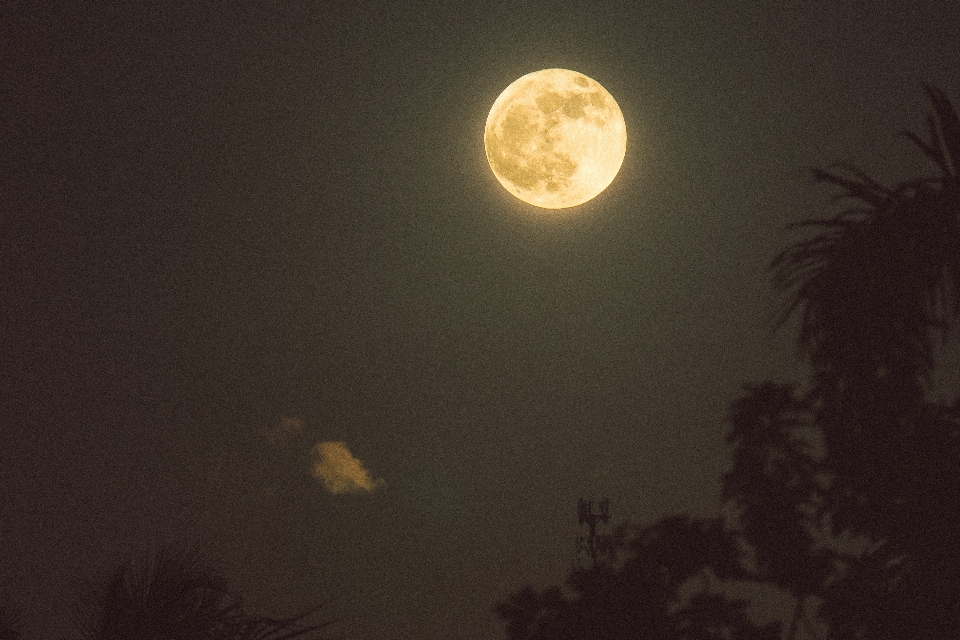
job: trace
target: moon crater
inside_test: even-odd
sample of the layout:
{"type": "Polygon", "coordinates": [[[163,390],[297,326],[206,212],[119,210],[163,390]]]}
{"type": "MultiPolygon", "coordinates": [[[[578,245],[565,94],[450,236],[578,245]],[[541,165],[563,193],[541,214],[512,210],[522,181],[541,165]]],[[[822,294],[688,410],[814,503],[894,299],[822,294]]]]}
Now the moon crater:
{"type": "Polygon", "coordinates": [[[626,130],[622,114],[615,100],[599,83],[577,72],[561,69],[547,69],[523,76],[505,89],[495,102],[487,118],[484,140],[488,162],[499,182],[517,198],[539,207],[553,209],[576,206],[593,198],[608,186],[619,171],[626,150],[626,130]]]}

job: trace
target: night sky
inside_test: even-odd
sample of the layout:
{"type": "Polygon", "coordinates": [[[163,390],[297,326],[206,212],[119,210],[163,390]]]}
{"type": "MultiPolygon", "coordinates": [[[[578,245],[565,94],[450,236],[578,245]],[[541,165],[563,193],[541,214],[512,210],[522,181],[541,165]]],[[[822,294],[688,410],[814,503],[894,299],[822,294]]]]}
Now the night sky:
{"type": "Polygon", "coordinates": [[[200,544],[264,612],[286,612],[323,603],[338,637],[368,640],[492,640],[505,636],[491,606],[529,582],[538,587],[563,581],[574,554],[577,497],[610,497],[613,518],[648,524],[670,513],[715,514],[727,458],[724,414],[744,383],[797,375],[789,335],[772,333],[776,304],[765,267],[787,239],[785,223],[831,211],[828,191],[810,184],[808,168],[848,160],[887,180],[931,172],[898,130],[922,128],[928,108],[921,81],[960,97],[960,19],[949,0],[903,2],[743,1],[369,2],[229,3],[4,3],[0,68],[0,302],[0,594],[22,604],[27,638],[69,634],[74,606],[118,562],[168,544],[200,544]],[[627,121],[628,151],[618,177],[599,197],[575,209],[551,212],[523,204],[499,186],[483,155],[483,126],[491,104],[509,83],[527,73],[552,66],[577,70],[597,80],[617,99],[627,121]],[[343,442],[369,471],[373,491],[332,494],[312,471],[319,442],[343,442]]]}

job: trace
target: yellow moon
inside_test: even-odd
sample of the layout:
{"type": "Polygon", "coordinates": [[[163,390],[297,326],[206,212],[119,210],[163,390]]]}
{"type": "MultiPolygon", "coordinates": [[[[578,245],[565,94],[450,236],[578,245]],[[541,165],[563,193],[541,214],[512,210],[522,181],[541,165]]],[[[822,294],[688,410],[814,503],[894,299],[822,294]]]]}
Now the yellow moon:
{"type": "Polygon", "coordinates": [[[595,197],[610,185],[621,167],[626,152],[626,127],[622,113],[616,101],[598,82],[578,72],[562,69],[545,69],[525,75],[508,86],[494,102],[486,121],[484,140],[487,160],[498,181],[512,194],[524,202],[546,209],[559,209],[577,206],[595,197]]]}

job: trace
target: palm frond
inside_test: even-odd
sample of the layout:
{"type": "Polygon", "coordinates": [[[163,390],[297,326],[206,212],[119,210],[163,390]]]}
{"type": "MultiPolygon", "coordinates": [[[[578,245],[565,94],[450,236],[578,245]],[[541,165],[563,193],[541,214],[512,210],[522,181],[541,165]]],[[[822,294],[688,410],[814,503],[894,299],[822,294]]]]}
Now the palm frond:
{"type": "Polygon", "coordinates": [[[947,326],[947,316],[960,316],[960,214],[960,186],[949,180],[960,158],[960,119],[941,90],[926,87],[936,113],[929,118],[930,140],[908,135],[941,170],[942,177],[913,179],[889,188],[848,163],[810,171],[815,181],[839,188],[836,199],[847,203],[836,215],[805,220],[788,226],[791,231],[812,231],[814,235],[797,241],[777,255],[771,263],[774,287],[785,298],[775,322],[777,328],[799,314],[798,346],[821,373],[871,367],[878,372],[896,370],[908,377],[925,376],[932,359],[932,332],[947,326]]]}
{"type": "Polygon", "coordinates": [[[908,138],[912,142],[929,158],[938,166],[944,175],[949,175],[951,172],[951,165],[947,157],[946,151],[943,147],[940,141],[936,124],[934,118],[931,116],[927,118],[929,138],[934,142],[928,143],[911,131],[902,129],[901,134],[908,138]]]}
{"type": "Polygon", "coordinates": [[[143,563],[126,562],[115,571],[107,582],[99,603],[81,613],[81,640],[166,640],[171,637],[186,640],[290,640],[312,634],[333,623],[304,624],[304,620],[314,612],[287,618],[275,618],[253,615],[246,612],[241,598],[231,591],[226,580],[206,566],[196,552],[176,552],[164,550],[143,563]]]}
{"type": "Polygon", "coordinates": [[[937,120],[938,136],[931,132],[932,142],[942,148],[943,154],[950,164],[950,168],[946,171],[944,175],[955,176],[960,165],[960,118],[950,101],[942,90],[932,85],[927,84],[923,85],[933,105],[937,120]]]}
{"type": "Polygon", "coordinates": [[[851,174],[853,177],[846,177],[842,173],[815,168],[811,171],[815,181],[834,185],[842,188],[838,198],[843,199],[851,198],[861,200],[871,207],[879,207],[891,196],[891,190],[868,176],[861,170],[854,166],[842,163],[833,165],[837,170],[851,174]]]}

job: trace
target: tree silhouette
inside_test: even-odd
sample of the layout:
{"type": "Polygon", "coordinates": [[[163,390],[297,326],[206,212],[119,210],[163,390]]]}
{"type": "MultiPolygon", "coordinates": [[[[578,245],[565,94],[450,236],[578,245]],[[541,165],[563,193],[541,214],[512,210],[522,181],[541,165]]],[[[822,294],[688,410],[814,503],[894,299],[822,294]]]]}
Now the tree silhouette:
{"type": "Polygon", "coordinates": [[[493,610],[504,620],[507,634],[512,640],[561,638],[565,627],[563,623],[570,605],[558,586],[552,586],[540,594],[528,585],[503,602],[496,605],[493,610]]]}
{"type": "Polygon", "coordinates": [[[625,525],[613,536],[614,543],[624,560],[598,563],[590,569],[572,571],[567,582],[567,593],[555,586],[539,593],[528,586],[495,607],[511,640],[624,639],[655,637],[668,640],[747,637],[759,640],[778,640],[778,624],[756,627],[744,613],[744,604],[711,589],[711,577],[722,578],[737,571],[738,557],[736,542],[718,519],[695,520],[686,516],[674,516],[627,535],[625,525]],[[680,594],[682,587],[691,584],[699,588],[697,594],[687,600],[680,594]]]}
{"type": "Polygon", "coordinates": [[[734,402],[731,408],[728,441],[734,445],[732,470],[723,477],[723,500],[733,507],[735,526],[752,553],[750,560],[751,567],[745,574],[748,579],[771,584],[791,594],[796,604],[787,628],[786,639],[796,638],[808,598],[822,591],[833,567],[832,556],[823,545],[828,534],[827,515],[823,509],[823,493],[826,487],[816,430],[808,402],[798,397],[793,386],[767,383],[747,389],[746,395],[734,402]]]}
{"type": "Polygon", "coordinates": [[[800,313],[799,346],[812,365],[814,388],[811,398],[819,402],[818,416],[836,477],[834,497],[843,501],[838,512],[848,519],[843,525],[876,532],[890,504],[906,500],[903,471],[895,443],[902,436],[904,422],[915,422],[922,409],[935,358],[935,340],[960,312],[960,185],[956,171],[960,164],[960,119],[941,90],[926,87],[935,111],[929,119],[930,141],[906,134],[941,171],[938,177],[915,179],[887,188],[855,168],[845,167],[836,172],[814,170],[816,180],[840,187],[842,199],[852,204],[835,216],[805,221],[793,226],[818,232],[783,251],[773,263],[776,286],[788,296],[783,318],[800,313]]]}
{"type": "Polygon", "coordinates": [[[687,640],[780,640],[781,632],[779,623],[773,622],[763,625],[757,625],[745,612],[747,602],[732,600],[719,594],[701,592],[693,596],[687,606],[677,613],[679,636],[687,640]]]}
{"type": "Polygon", "coordinates": [[[787,298],[782,320],[800,314],[798,345],[812,367],[812,391],[804,398],[823,437],[828,483],[822,495],[835,532],[866,536],[872,543],[869,550],[843,559],[840,570],[827,591],[823,614],[839,637],[932,637],[959,633],[960,552],[960,520],[954,507],[960,497],[960,431],[956,407],[934,404],[929,398],[939,349],[960,314],[960,119],[942,90],[926,86],[934,111],[928,119],[928,140],[908,131],[906,135],[937,168],[937,176],[906,181],[888,188],[853,167],[840,167],[834,171],[814,170],[814,179],[840,188],[841,200],[851,204],[835,216],[804,221],[794,227],[815,232],[782,252],[773,263],[776,286],[787,298]]]}
{"type": "Polygon", "coordinates": [[[939,169],[940,176],[903,182],[889,189],[855,168],[841,165],[837,171],[813,170],[815,180],[839,187],[841,198],[852,204],[831,218],[817,218],[794,224],[792,228],[814,230],[817,234],[788,248],[773,261],[775,286],[788,297],[782,318],[801,312],[799,344],[813,365],[815,380],[822,394],[841,393],[843,385],[854,385],[858,379],[891,379],[908,394],[917,380],[925,378],[933,361],[932,329],[941,328],[960,311],[960,233],[957,222],[960,199],[957,171],[960,166],[960,119],[941,89],[925,87],[935,109],[928,119],[930,142],[910,132],[904,132],[939,169]]]}
{"type": "Polygon", "coordinates": [[[164,550],[140,566],[131,561],[122,564],[109,578],[99,601],[80,612],[80,635],[83,640],[265,640],[289,640],[306,636],[316,637],[316,632],[332,622],[310,625],[302,624],[308,614],[287,618],[275,618],[253,615],[245,611],[241,598],[231,592],[226,581],[202,565],[196,554],[164,550]]]}

